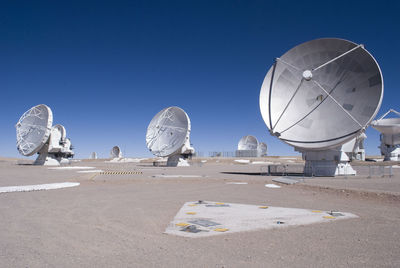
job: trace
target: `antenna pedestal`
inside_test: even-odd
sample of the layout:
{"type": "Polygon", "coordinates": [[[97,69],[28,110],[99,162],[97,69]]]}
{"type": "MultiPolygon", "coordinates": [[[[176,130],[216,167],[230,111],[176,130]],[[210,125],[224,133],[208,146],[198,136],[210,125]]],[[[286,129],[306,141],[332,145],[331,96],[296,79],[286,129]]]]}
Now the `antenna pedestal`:
{"type": "Polygon", "coordinates": [[[171,167],[184,166],[190,166],[186,159],[185,160],[184,155],[173,155],[169,157],[168,156],[167,162],[167,166],[171,167]]]}
{"type": "Polygon", "coordinates": [[[381,141],[381,145],[379,147],[381,151],[381,153],[384,157],[384,161],[399,161],[400,159],[400,149],[399,145],[388,145],[382,142],[381,141]]]}
{"type": "Polygon", "coordinates": [[[54,166],[58,166],[61,164],[69,164],[70,162],[68,158],[68,157],[72,157],[73,154],[69,153],[71,152],[65,153],[66,152],[49,153],[49,145],[47,144],[46,143],[38,153],[38,156],[34,163],[34,165],[54,166]]]}
{"type": "Polygon", "coordinates": [[[351,167],[350,163],[350,159],[346,152],[342,150],[342,147],[338,147],[340,148],[320,151],[301,151],[297,148],[296,150],[302,153],[302,156],[305,162],[304,172],[305,176],[317,176],[328,177],[339,176],[356,175],[356,171],[351,167]]]}
{"type": "Polygon", "coordinates": [[[49,154],[48,151],[48,144],[47,144],[42,147],[42,149],[38,152],[38,156],[34,163],[32,164],[37,165],[54,166],[58,166],[60,165],[60,161],[52,154],[49,154]]]}
{"type": "Polygon", "coordinates": [[[187,140],[181,149],[181,152],[182,153],[169,156],[167,160],[167,166],[175,167],[178,166],[190,166],[190,165],[187,160],[189,157],[191,160],[191,157],[195,151],[193,147],[191,147],[189,140],[187,140]]]}

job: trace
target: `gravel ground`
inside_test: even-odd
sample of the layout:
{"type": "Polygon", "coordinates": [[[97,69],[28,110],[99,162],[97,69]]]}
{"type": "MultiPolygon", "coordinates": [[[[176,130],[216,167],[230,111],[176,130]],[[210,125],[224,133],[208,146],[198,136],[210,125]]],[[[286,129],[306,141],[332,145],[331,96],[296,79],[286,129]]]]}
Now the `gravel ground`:
{"type": "Polygon", "coordinates": [[[46,167],[38,167],[16,164],[21,162],[13,159],[7,160],[1,159],[0,164],[0,186],[8,186],[70,181],[82,183],[78,187],[56,190],[0,194],[0,257],[1,267],[197,267],[400,267],[400,176],[396,170],[391,178],[361,176],[344,178],[308,178],[295,185],[283,186],[279,189],[266,188],[263,184],[272,183],[273,176],[259,176],[261,165],[241,165],[226,161],[220,162],[194,163],[192,167],[173,168],[153,167],[148,163],[106,163],[102,160],[75,162],[74,166],[90,166],[107,171],[131,171],[140,173],[121,175],[81,174],[74,170],[50,170],[46,167]],[[326,223],[269,230],[259,230],[193,239],[164,234],[165,229],[184,203],[192,200],[209,200],[224,202],[324,210],[339,210],[356,214],[360,218],[326,223]],[[159,174],[170,175],[182,175],[182,178],[164,177],[152,177],[159,174]],[[249,182],[245,185],[225,184],[232,181],[249,182]],[[184,175],[201,175],[201,177],[184,177],[184,175]]]}

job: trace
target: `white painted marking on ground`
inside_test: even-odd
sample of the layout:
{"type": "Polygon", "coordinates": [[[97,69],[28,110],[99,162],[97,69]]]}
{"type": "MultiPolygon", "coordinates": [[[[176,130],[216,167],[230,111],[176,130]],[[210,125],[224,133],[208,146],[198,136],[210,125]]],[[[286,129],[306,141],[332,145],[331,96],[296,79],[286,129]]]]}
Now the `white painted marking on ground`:
{"type": "Polygon", "coordinates": [[[251,162],[251,164],[255,164],[256,165],[261,164],[266,165],[270,164],[274,164],[274,162],[270,162],[258,161],[253,161],[255,162],[251,162]]]}
{"type": "Polygon", "coordinates": [[[160,174],[151,176],[152,177],[169,178],[192,178],[205,177],[207,176],[197,175],[169,175],[160,174]]]}
{"type": "Polygon", "coordinates": [[[64,167],[57,167],[49,168],[47,169],[56,170],[67,170],[82,169],[93,169],[96,167],[80,166],[68,166],[64,167]]]}
{"type": "Polygon", "coordinates": [[[77,173],[99,173],[104,171],[102,170],[80,170],[82,171],[77,171],[77,173]]]}
{"type": "Polygon", "coordinates": [[[330,216],[327,212],[317,213],[307,209],[272,207],[261,207],[256,205],[234,204],[235,203],[224,204],[229,206],[222,206],[206,207],[210,204],[217,204],[214,202],[206,201],[206,204],[196,204],[196,202],[188,202],[184,204],[170,224],[169,224],[164,233],[193,238],[217,235],[221,235],[227,233],[234,233],[238,232],[277,228],[284,228],[288,226],[295,226],[333,221],[344,219],[357,218],[358,216],[350,213],[340,212],[345,216],[339,216],[332,219],[324,218],[324,216],[330,216]],[[218,223],[218,225],[207,227],[190,223],[191,221],[201,219],[218,223]],[[181,231],[186,224],[193,225],[198,229],[203,231],[196,233],[181,231]],[[215,231],[216,228],[227,229],[226,232],[221,232],[215,231]]]}
{"type": "Polygon", "coordinates": [[[281,188],[281,186],[274,184],[266,184],[265,187],[270,188],[281,188]]]}
{"type": "Polygon", "coordinates": [[[0,193],[21,192],[35,191],[44,190],[49,190],[65,188],[73,187],[81,185],[79,184],[81,183],[73,182],[65,182],[63,183],[56,183],[46,184],[32,185],[16,186],[0,187],[0,193]]]}
{"type": "Polygon", "coordinates": [[[236,161],[234,162],[246,164],[250,163],[250,160],[244,159],[238,159],[233,161],[236,161]]]}
{"type": "Polygon", "coordinates": [[[201,160],[202,163],[206,163],[208,161],[206,160],[201,160]]]}
{"type": "Polygon", "coordinates": [[[290,160],[295,160],[298,158],[292,157],[279,157],[279,159],[290,160]]]}
{"type": "Polygon", "coordinates": [[[249,184],[246,182],[228,182],[225,184],[231,184],[244,185],[249,184]]]}
{"type": "Polygon", "coordinates": [[[115,158],[108,161],[105,161],[105,163],[131,163],[131,162],[135,163],[139,163],[143,160],[147,160],[149,158],[115,158]]]}

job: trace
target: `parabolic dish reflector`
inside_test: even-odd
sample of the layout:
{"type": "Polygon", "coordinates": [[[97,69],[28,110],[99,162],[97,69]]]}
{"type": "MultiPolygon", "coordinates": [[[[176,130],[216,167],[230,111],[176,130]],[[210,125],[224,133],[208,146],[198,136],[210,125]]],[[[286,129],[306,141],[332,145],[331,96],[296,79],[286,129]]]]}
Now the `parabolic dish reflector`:
{"type": "Polygon", "coordinates": [[[295,147],[310,150],[328,149],[339,146],[357,136],[370,122],[374,118],[380,107],[383,94],[383,78],[378,64],[369,52],[362,46],[343,39],[327,38],[308,41],[293,48],[277,59],[266,75],[260,93],[260,108],[262,116],[271,133],[283,141],[295,147]]]}
{"type": "Polygon", "coordinates": [[[113,158],[117,158],[121,157],[121,151],[119,147],[120,146],[114,146],[111,151],[111,157],[113,158]]]}
{"type": "Polygon", "coordinates": [[[164,157],[172,155],[182,148],[185,143],[189,138],[190,130],[190,120],[185,111],[178,107],[168,107],[157,113],[151,121],[147,129],[146,138],[146,144],[149,150],[155,155],[160,157],[164,157]]]}
{"type": "Polygon", "coordinates": [[[23,114],[16,125],[17,148],[20,153],[25,156],[30,156],[38,152],[42,147],[48,140],[50,135],[53,118],[52,112],[50,108],[43,104],[33,107],[23,114]]]}
{"type": "Polygon", "coordinates": [[[376,129],[380,132],[384,134],[400,134],[400,118],[387,118],[378,120],[372,122],[371,126],[376,129]]]}
{"type": "Polygon", "coordinates": [[[238,150],[257,150],[258,145],[258,141],[254,136],[248,135],[241,138],[238,144],[238,150]]]}

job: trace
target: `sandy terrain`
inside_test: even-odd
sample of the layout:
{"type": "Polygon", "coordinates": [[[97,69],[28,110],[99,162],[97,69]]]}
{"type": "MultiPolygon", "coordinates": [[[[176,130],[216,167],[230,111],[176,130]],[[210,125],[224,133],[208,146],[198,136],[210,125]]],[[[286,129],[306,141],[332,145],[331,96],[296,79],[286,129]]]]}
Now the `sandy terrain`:
{"type": "MultiPolygon", "coordinates": [[[[393,168],[394,177],[369,176],[368,166],[354,165],[361,176],[344,178],[301,178],[299,183],[291,186],[283,185],[278,189],[265,188],[265,183],[272,183],[273,176],[261,176],[263,165],[241,164],[225,159],[208,159],[206,163],[196,160],[191,167],[171,168],[151,166],[150,160],[143,163],[106,163],[102,160],[75,162],[72,166],[88,166],[107,171],[132,171],[140,174],[103,175],[96,173],[79,173],[75,170],[51,170],[46,167],[19,165],[20,160],[1,158],[0,163],[0,186],[7,186],[50,183],[55,182],[80,182],[80,186],[56,190],[0,194],[1,227],[0,232],[0,266],[7,267],[239,267],[400,267],[400,169],[393,168]],[[184,203],[193,200],[209,200],[224,202],[310,209],[346,211],[355,214],[360,218],[271,230],[259,230],[193,239],[164,234],[165,229],[184,203]],[[227,184],[227,182],[246,182],[249,184],[227,184]],[[182,177],[164,176],[157,175],[179,175],[182,177]]],[[[301,163],[301,160],[268,158],[257,161],[301,163]]]]}

